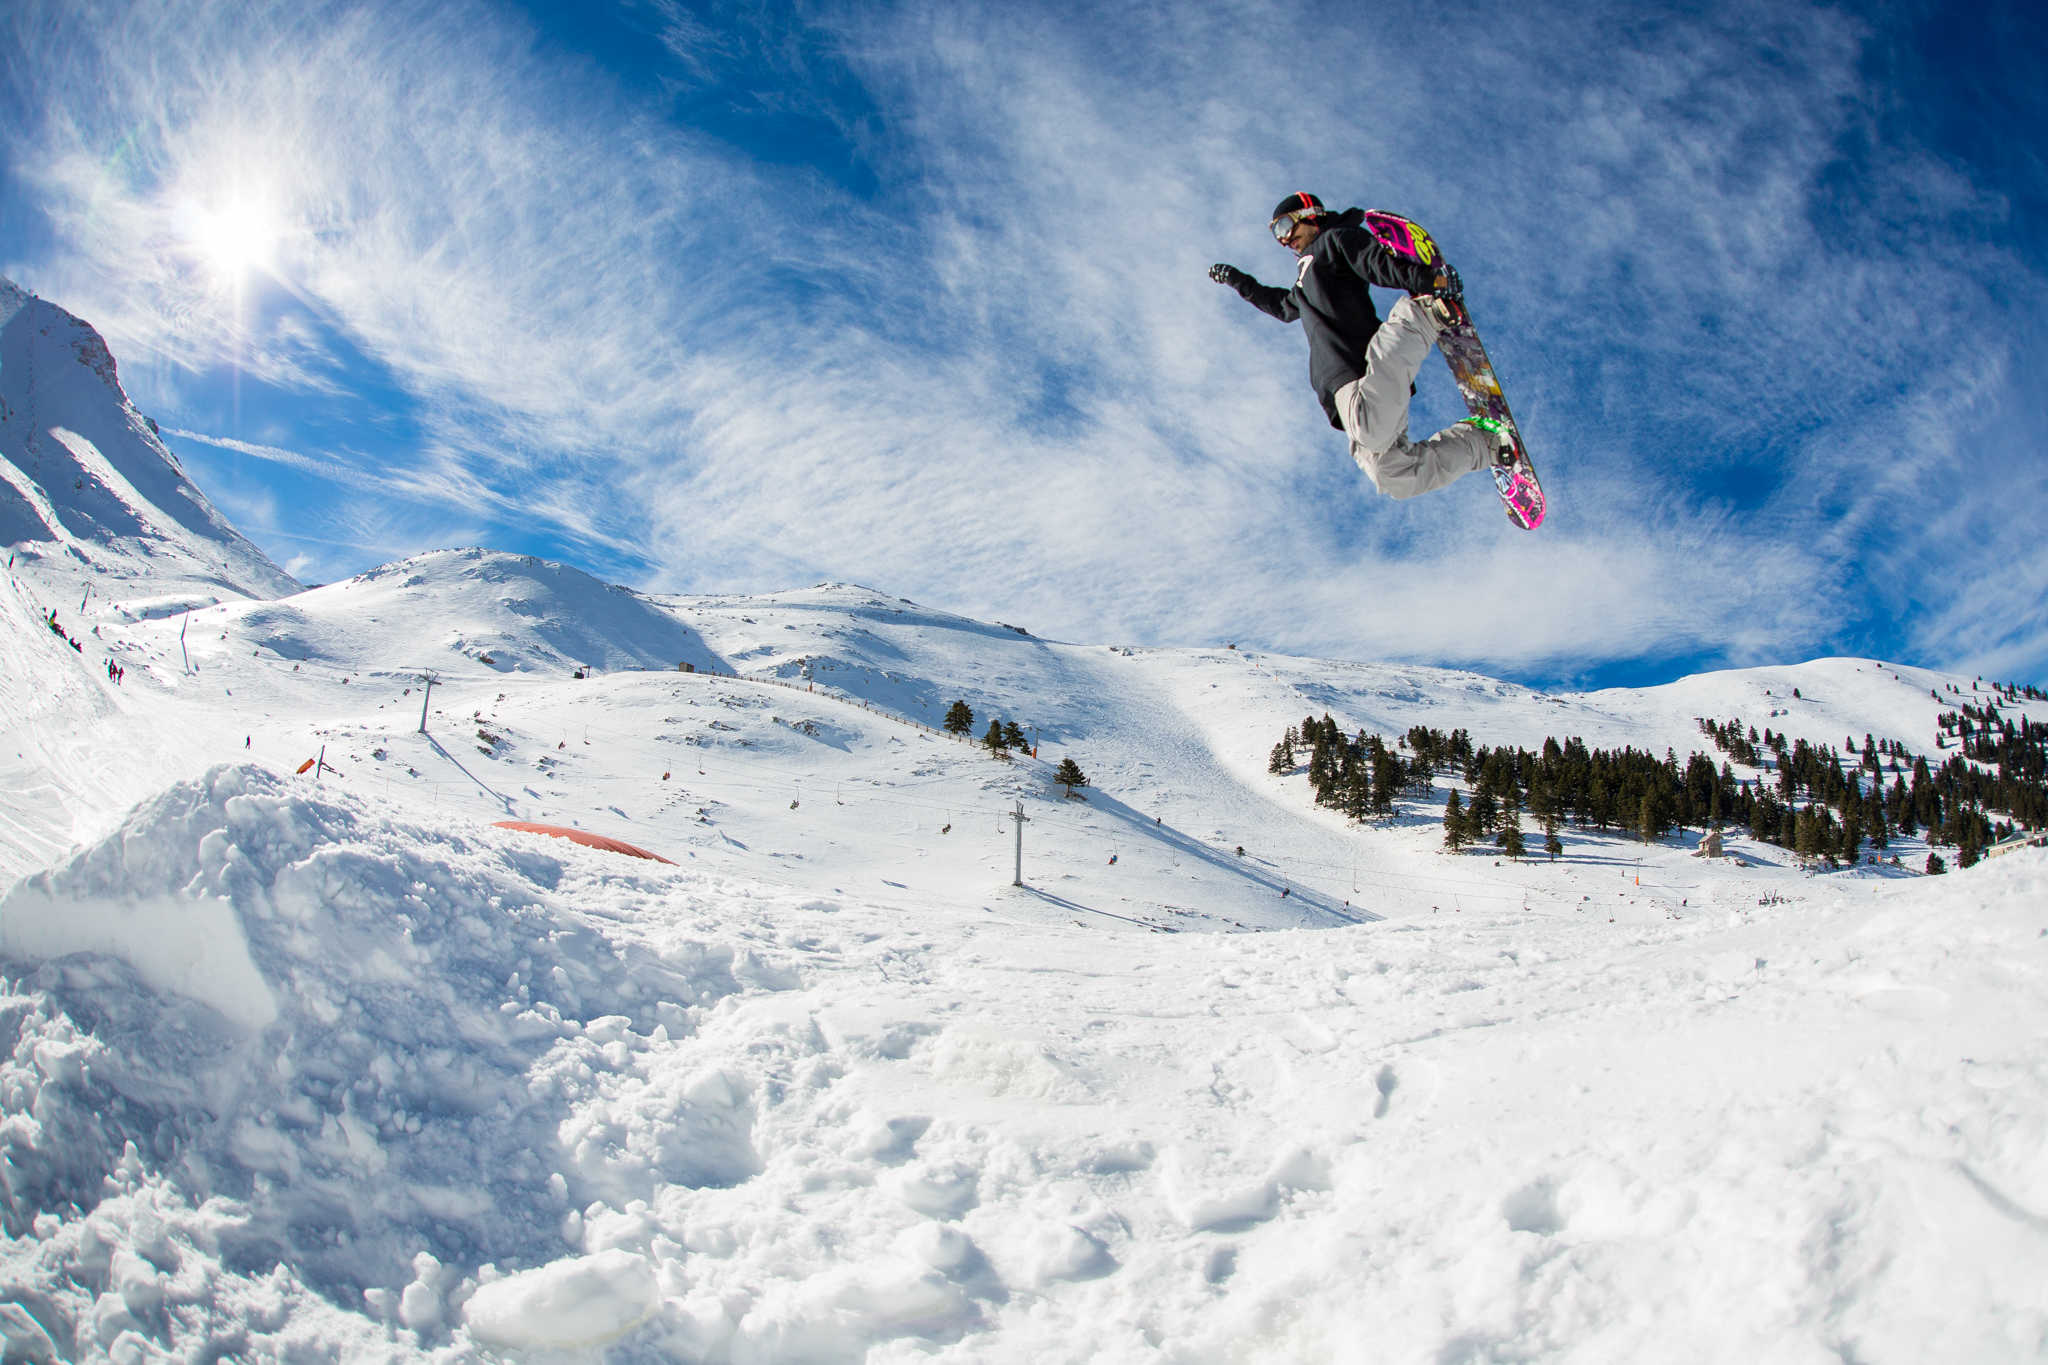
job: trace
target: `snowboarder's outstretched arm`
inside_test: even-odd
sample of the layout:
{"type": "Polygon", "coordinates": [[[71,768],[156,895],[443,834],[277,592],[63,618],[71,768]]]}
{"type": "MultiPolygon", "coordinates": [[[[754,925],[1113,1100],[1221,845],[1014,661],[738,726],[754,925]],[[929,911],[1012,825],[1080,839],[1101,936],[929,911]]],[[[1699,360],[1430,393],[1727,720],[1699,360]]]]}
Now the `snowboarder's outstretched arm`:
{"type": "Polygon", "coordinates": [[[1232,288],[1255,307],[1284,322],[1294,322],[1300,317],[1300,311],[1289,291],[1265,285],[1233,266],[1219,263],[1211,267],[1209,274],[1211,279],[1232,288]]]}

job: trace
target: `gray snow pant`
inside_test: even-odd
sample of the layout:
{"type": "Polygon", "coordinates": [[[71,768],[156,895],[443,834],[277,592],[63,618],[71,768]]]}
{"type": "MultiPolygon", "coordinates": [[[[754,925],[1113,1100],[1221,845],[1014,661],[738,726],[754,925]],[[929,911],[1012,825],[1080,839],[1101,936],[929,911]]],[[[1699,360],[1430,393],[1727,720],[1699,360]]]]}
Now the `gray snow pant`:
{"type": "Polygon", "coordinates": [[[1350,443],[1350,454],[1381,494],[1401,500],[1433,491],[1491,464],[1493,442],[1489,434],[1468,423],[1459,423],[1420,442],[1410,442],[1407,433],[1410,387],[1441,329],[1412,297],[1404,297],[1395,304],[1367,346],[1367,374],[1339,389],[1333,398],[1350,443]]]}

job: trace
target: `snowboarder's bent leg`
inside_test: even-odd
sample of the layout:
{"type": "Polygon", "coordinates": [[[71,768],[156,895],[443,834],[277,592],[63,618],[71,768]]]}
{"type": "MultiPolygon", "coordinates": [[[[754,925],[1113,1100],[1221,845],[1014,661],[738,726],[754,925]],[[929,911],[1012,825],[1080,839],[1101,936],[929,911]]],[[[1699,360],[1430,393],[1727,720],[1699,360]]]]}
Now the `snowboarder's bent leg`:
{"type": "Polygon", "coordinates": [[[1432,491],[1491,463],[1492,447],[1485,433],[1462,423],[1419,442],[1409,442],[1406,429],[1410,386],[1441,329],[1412,297],[1397,301],[1367,347],[1367,374],[1338,391],[1334,398],[1356,462],[1381,493],[1399,500],[1432,491]]]}
{"type": "Polygon", "coordinates": [[[1374,457],[1363,453],[1354,438],[1352,454],[1380,493],[1399,500],[1435,491],[1466,475],[1487,468],[1492,462],[1493,442],[1489,436],[1469,423],[1461,423],[1416,443],[1409,441],[1404,429],[1391,448],[1374,457]]]}

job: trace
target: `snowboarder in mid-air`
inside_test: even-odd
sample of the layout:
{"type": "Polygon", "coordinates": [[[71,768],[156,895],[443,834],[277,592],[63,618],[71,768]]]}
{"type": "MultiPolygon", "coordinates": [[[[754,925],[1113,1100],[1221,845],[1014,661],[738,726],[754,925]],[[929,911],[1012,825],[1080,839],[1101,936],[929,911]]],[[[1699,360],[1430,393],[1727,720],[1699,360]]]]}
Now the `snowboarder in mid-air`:
{"type": "Polygon", "coordinates": [[[1470,473],[1490,469],[1511,518],[1529,528],[1543,519],[1542,495],[1463,303],[1460,276],[1441,258],[1426,231],[1395,215],[1358,209],[1332,214],[1313,193],[1296,192],[1278,204],[1269,224],[1275,238],[1299,257],[1293,288],[1268,287],[1230,264],[1214,265],[1209,275],[1276,319],[1303,322],[1310,346],[1310,379],[1331,425],[1346,433],[1354,460],[1380,493],[1400,500],[1434,491],[1470,473]],[[1442,349],[1474,416],[1418,442],[1407,437],[1409,402],[1418,370],[1433,345],[1442,349]],[[1370,285],[1405,291],[1382,320],[1369,293],[1370,285]]]}

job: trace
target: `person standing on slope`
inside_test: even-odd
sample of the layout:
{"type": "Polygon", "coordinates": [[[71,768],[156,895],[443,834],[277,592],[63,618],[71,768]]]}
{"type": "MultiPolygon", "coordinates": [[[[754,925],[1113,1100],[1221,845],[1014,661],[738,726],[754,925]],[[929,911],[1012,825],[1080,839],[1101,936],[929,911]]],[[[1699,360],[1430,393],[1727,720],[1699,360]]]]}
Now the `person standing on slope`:
{"type": "Polygon", "coordinates": [[[1434,265],[1396,255],[1362,226],[1366,211],[1356,208],[1332,215],[1315,195],[1300,191],[1280,201],[1269,225],[1275,238],[1299,257],[1293,289],[1267,286],[1229,264],[1213,265],[1209,276],[1283,323],[1301,320],[1309,338],[1311,381],[1331,425],[1346,433],[1354,460],[1380,493],[1399,500],[1434,491],[1469,473],[1514,461],[1513,442],[1507,435],[1468,419],[1417,443],[1408,440],[1407,425],[1412,383],[1441,330],[1464,317],[1458,273],[1440,260],[1434,265]],[[1373,285],[1406,291],[1382,322],[1368,290],[1373,285]]]}

